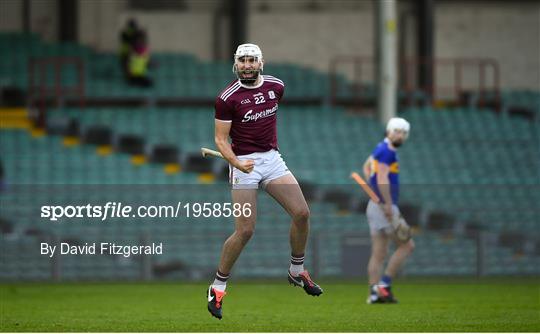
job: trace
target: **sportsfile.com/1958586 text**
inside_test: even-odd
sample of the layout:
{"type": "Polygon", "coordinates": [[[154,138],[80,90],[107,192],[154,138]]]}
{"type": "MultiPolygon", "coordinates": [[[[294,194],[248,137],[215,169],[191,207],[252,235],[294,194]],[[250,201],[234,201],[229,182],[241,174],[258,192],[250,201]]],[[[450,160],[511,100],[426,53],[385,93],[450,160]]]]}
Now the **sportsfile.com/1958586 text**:
{"type": "Polygon", "coordinates": [[[103,205],[86,204],[78,205],[45,205],[41,206],[40,217],[52,221],[57,221],[61,219],[94,218],[103,221],[110,218],[178,218],[182,217],[189,218],[209,218],[250,217],[252,213],[251,203],[229,203],[197,202],[189,203],[177,202],[176,205],[142,205],[136,206],[126,205],[120,202],[108,202],[103,205]]]}

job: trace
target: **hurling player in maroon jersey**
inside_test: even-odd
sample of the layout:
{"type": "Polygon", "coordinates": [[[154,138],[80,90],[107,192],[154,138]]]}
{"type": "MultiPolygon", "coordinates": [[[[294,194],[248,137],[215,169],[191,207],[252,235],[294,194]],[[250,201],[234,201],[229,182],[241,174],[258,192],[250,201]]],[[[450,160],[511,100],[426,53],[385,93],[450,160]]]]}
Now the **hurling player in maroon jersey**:
{"type": "Polygon", "coordinates": [[[230,181],[232,185],[232,201],[242,206],[249,205],[252,214],[235,218],[235,231],[224,243],[218,268],[214,281],[208,289],[208,309],[212,315],[220,319],[222,315],[222,300],[225,295],[226,283],[235,262],[254,232],[256,220],[256,210],[257,190],[259,186],[266,190],[285,210],[292,218],[290,233],[291,261],[288,273],[288,279],[291,284],[302,287],[307,294],[317,296],[324,292],[310,277],[303,265],[305,251],[309,230],[309,208],[296,179],[288,169],[278,150],[276,125],[278,105],[284,93],[284,83],[279,79],[269,75],[262,75],[264,62],[260,48],[253,44],[241,44],[235,52],[233,70],[237,78],[220,93],[215,102],[215,141],[218,148],[230,165],[230,181]]]}

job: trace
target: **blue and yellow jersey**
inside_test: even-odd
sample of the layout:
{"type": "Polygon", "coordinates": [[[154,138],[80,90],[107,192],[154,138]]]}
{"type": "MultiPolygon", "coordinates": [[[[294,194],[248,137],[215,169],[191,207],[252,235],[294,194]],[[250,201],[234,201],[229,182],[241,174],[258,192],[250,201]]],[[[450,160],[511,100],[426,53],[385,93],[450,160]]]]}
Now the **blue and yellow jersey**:
{"type": "Polygon", "coordinates": [[[378,164],[383,163],[389,166],[389,174],[390,190],[393,204],[397,205],[399,197],[399,166],[397,152],[389,148],[388,139],[383,140],[385,141],[380,142],[372,152],[372,160],[370,182],[372,188],[382,201],[380,202],[384,202],[379,190],[377,183],[378,164]]]}

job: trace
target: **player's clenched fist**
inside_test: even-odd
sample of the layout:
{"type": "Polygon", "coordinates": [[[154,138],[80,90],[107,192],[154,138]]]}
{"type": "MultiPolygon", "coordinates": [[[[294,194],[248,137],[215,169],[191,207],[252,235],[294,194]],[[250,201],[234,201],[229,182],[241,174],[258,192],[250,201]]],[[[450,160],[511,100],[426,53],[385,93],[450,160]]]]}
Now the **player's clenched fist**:
{"type": "Polygon", "coordinates": [[[254,168],[255,163],[254,160],[248,159],[250,160],[246,160],[240,161],[238,162],[235,167],[245,173],[250,173],[254,168]]]}

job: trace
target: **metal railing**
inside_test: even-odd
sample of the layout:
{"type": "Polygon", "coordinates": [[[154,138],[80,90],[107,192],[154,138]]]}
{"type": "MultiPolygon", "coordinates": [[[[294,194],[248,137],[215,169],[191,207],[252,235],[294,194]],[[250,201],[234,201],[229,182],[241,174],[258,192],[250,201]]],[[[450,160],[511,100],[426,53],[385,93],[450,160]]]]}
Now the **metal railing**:
{"type": "MultiPolygon", "coordinates": [[[[432,59],[406,58],[399,61],[399,78],[400,105],[412,106],[416,103],[415,94],[422,94],[427,98],[426,102],[434,106],[444,103],[456,105],[473,104],[479,107],[489,106],[499,110],[500,106],[500,74],[499,65],[496,60],[488,58],[436,58],[432,59]],[[428,67],[432,75],[432,80],[427,84],[419,84],[418,75],[416,75],[421,67],[428,67]],[[479,99],[466,101],[466,94],[476,94],[479,99]],[[446,75],[440,74],[446,71],[446,75]]],[[[329,71],[330,81],[330,101],[332,105],[351,105],[360,110],[369,105],[376,105],[377,95],[376,74],[377,62],[374,57],[366,56],[336,56],[330,63],[329,71]],[[366,93],[366,82],[371,82],[375,92],[374,96],[366,93]],[[345,81],[345,85],[339,83],[340,75],[345,81]]]]}

